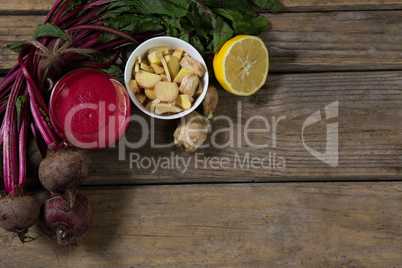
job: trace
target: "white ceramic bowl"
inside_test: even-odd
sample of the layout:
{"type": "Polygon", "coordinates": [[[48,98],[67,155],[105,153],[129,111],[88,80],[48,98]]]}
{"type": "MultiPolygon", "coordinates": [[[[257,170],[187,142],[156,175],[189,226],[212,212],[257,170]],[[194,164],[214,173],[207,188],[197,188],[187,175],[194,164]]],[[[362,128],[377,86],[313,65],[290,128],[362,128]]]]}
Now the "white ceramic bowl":
{"type": "Polygon", "coordinates": [[[180,118],[192,112],[200,105],[206,94],[209,82],[209,76],[206,64],[200,53],[190,44],[180,39],[172,37],[166,36],[162,36],[160,37],[156,37],[148,40],[139,45],[132,53],[129,58],[125,67],[124,76],[125,83],[126,89],[133,103],[142,111],[148,115],[156,118],[163,119],[173,119],[180,118]],[[128,83],[132,78],[132,73],[135,62],[138,56],[145,57],[147,50],[153,47],[157,47],[158,46],[167,46],[173,49],[177,49],[181,48],[191,56],[194,59],[202,64],[206,71],[204,75],[200,80],[202,81],[203,85],[203,90],[201,94],[197,99],[191,108],[182,112],[172,115],[158,115],[147,110],[137,99],[135,95],[129,88],[128,83]]]}

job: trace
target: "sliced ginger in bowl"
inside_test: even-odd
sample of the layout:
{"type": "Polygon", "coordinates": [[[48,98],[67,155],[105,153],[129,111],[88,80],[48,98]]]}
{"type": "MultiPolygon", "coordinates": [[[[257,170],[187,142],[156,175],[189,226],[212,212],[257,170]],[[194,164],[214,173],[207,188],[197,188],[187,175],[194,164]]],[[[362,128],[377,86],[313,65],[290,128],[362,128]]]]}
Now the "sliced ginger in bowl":
{"type": "Polygon", "coordinates": [[[192,58],[182,49],[178,49],[174,50],[166,46],[149,48],[145,55],[138,57],[133,67],[133,76],[128,84],[131,90],[136,96],[137,100],[151,112],[160,115],[167,115],[176,114],[189,109],[193,106],[199,95],[197,93],[202,87],[202,78],[206,71],[201,63],[192,58]]]}

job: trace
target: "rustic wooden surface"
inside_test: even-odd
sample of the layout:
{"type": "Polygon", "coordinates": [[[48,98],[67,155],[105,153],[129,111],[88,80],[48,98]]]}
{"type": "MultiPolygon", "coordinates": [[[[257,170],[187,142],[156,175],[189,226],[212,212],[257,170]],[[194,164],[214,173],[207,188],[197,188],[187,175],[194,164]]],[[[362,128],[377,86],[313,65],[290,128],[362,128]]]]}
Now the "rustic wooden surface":
{"type": "MultiPolygon", "coordinates": [[[[209,138],[206,143],[209,147],[199,151],[195,156],[177,150],[174,145],[170,146],[171,150],[151,150],[151,141],[137,149],[126,148],[125,160],[117,161],[119,155],[114,148],[100,152],[84,152],[90,160],[91,175],[87,183],[113,184],[118,183],[133,183],[252,181],[284,181],[321,180],[325,177],[333,181],[354,179],[363,180],[369,178],[374,180],[395,179],[400,178],[402,140],[401,117],[402,97],[401,92],[402,72],[356,72],[350,73],[301,74],[273,75],[269,77],[269,83],[251,98],[236,98],[221,91],[220,104],[215,115],[227,115],[228,119],[217,117],[211,120],[213,133],[227,129],[231,120],[235,129],[232,139],[228,130],[209,138]],[[335,120],[339,125],[339,168],[332,167],[318,160],[307,152],[302,143],[302,130],[304,121],[313,113],[334,101],[339,101],[339,117],[335,120]],[[171,157],[172,155],[189,161],[189,167],[184,173],[182,169],[167,168],[155,170],[153,164],[148,168],[145,164],[138,170],[129,155],[150,159],[154,157],[171,157]],[[274,164],[271,168],[244,166],[239,162],[245,159],[270,157],[275,154],[278,164],[281,156],[285,161],[286,169],[274,164]],[[246,129],[264,129],[263,119],[252,120],[254,114],[264,115],[270,124],[271,132],[245,134],[246,123],[251,122],[246,129]],[[210,171],[213,164],[209,161],[215,156],[228,158],[230,162],[227,167],[210,171]],[[276,139],[273,139],[272,117],[279,118],[287,117],[277,123],[276,139]],[[218,148],[213,144],[224,145],[233,139],[233,147],[218,148]],[[114,155],[115,161],[105,162],[107,155],[114,155]],[[239,109],[242,113],[238,120],[239,109]],[[259,145],[266,148],[254,148],[259,145]],[[105,157],[95,157],[101,155],[105,157]]],[[[304,136],[305,142],[319,151],[325,151],[326,139],[326,125],[322,123],[305,129],[304,136]]],[[[155,125],[155,135],[150,134],[158,145],[172,143],[172,135],[176,122],[157,121],[155,125]]],[[[138,141],[142,131],[139,124],[135,122],[130,127],[127,134],[128,144],[138,141]]],[[[152,121],[148,119],[149,125],[153,125],[152,121]]]]}
{"type": "Polygon", "coordinates": [[[364,10],[389,10],[402,9],[402,3],[398,0],[384,0],[380,1],[376,0],[331,0],[326,1],[308,0],[284,0],[280,2],[283,3],[284,7],[281,11],[282,12],[319,11],[339,11],[364,10]]]}
{"type": "MultiPolygon", "coordinates": [[[[44,236],[23,246],[17,241],[2,243],[0,267],[58,267],[143,267],[335,267],[397,267],[401,260],[402,242],[401,234],[402,224],[401,195],[402,183],[383,183],[374,185],[370,183],[315,183],[311,184],[231,184],[167,186],[115,187],[100,187],[81,191],[90,199],[94,214],[92,229],[83,237],[81,246],[73,249],[59,248],[52,239],[44,236]]],[[[36,235],[42,234],[40,228],[36,226],[31,232],[36,235]]]]}
{"type": "MultiPolygon", "coordinates": [[[[52,237],[41,236],[42,230],[36,225],[29,234],[40,238],[24,245],[5,233],[1,233],[0,254],[0,267],[165,267],[402,267],[402,186],[401,182],[402,150],[402,0],[334,0],[324,1],[302,0],[283,0],[285,7],[279,14],[264,14],[272,24],[261,36],[270,51],[270,73],[267,83],[257,94],[247,98],[233,96],[219,88],[220,103],[212,121],[211,137],[206,142],[211,146],[199,150],[197,155],[186,154],[169,145],[165,148],[154,149],[150,140],[138,148],[126,148],[123,160],[119,160],[119,146],[103,150],[83,152],[90,163],[90,175],[79,191],[90,199],[94,216],[92,228],[84,237],[81,246],[72,250],[59,248],[52,237]],[[319,110],[325,119],[324,107],[338,101],[338,116],[310,126],[303,131],[304,142],[318,152],[325,153],[327,124],[338,123],[339,159],[337,167],[330,166],[312,156],[303,145],[302,134],[303,125],[309,116],[319,110]],[[136,168],[129,157],[140,156],[147,159],[174,158],[189,161],[189,166],[157,168],[153,165],[136,168]],[[286,164],[265,168],[259,165],[241,165],[240,161],[247,157],[261,160],[270,156],[286,164]],[[227,159],[223,167],[217,168],[213,159],[227,159]],[[265,132],[245,134],[246,129],[265,129],[265,132]],[[228,133],[229,122],[233,122],[234,136],[228,133]],[[232,144],[218,148],[212,144],[223,145],[230,140],[232,144]],[[274,132],[272,118],[278,120],[274,132]],[[252,119],[255,114],[262,117],[252,119]]],[[[4,47],[9,43],[30,39],[37,24],[41,23],[55,0],[0,0],[0,79],[16,62],[16,55],[4,47]]],[[[133,109],[150,126],[155,126],[155,134],[149,133],[156,145],[171,144],[176,121],[153,121],[133,109]]],[[[36,171],[41,158],[35,147],[28,149],[30,174],[29,183],[35,197],[42,201],[46,196],[38,186],[36,171]]],[[[125,138],[129,146],[138,141],[142,132],[137,122],[132,122],[125,138]]]]}

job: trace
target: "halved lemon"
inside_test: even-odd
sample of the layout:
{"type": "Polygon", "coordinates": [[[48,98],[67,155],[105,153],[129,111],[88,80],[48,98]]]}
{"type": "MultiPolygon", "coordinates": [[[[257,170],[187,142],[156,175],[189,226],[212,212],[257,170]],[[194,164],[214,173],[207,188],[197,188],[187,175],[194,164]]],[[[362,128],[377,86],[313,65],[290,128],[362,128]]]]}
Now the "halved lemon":
{"type": "Polygon", "coordinates": [[[258,36],[242,35],[238,35],[225,43],[214,57],[213,62],[213,67],[216,78],[222,87],[229,92],[241,96],[248,96],[253,94],[261,88],[265,83],[268,75],[269,61],[268,51],[263,41],[258,36]]]}

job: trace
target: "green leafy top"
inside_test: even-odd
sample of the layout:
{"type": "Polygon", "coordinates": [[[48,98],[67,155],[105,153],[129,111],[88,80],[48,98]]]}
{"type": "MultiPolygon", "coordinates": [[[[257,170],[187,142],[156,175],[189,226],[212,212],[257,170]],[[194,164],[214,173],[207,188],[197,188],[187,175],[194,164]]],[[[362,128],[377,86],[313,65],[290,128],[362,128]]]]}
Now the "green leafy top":
{"type": "Polygon", "coordinates": [[[39,37],[48,36],[59,38],[66,41],[67,39],[67,35],[58,27],[50,23],[48,23],[39,25],[38,26],[33,36],[33,39],[35,39],[39,37]]]}
{"type": "Polygon", "coordinates": [[[205,56],[216,53],[219,49],[227,40],[236,35],[242,34],[259,35],[268,25],[267,19],[253,10],[253,5],[266,9],[272,12],[276,12],[283,6],[276,0],[177,0],[173,1],[167,0],[125,0],[113,3],[110,7],[110,12],[102,18],[105,25],[124,31],[130,34],[144,33],[151,31],[165,30],[167,35],[177,37],[190,43],[194,46],[205,56]]]}

